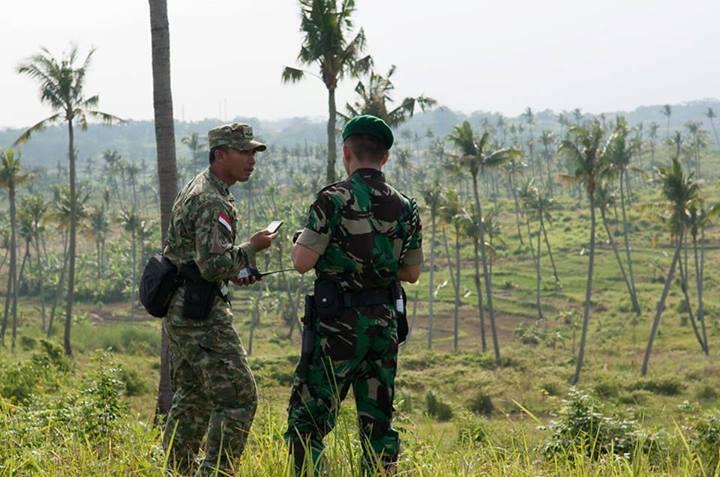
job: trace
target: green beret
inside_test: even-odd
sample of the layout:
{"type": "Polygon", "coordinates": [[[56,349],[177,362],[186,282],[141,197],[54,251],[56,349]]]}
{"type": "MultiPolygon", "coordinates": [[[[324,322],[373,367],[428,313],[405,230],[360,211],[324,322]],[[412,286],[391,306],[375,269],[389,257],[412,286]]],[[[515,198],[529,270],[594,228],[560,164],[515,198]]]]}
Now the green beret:
{"type": "Polygon", "coordinates": [[[393,133],[385,121],[373,115],[360,115],[349,120],[344,127],[342,131],[343,142],[349,137],[353,135],[363,134],[373,136],[381,140],[384,144],[386,149],[390,149],[394,141],[393,133]]]}

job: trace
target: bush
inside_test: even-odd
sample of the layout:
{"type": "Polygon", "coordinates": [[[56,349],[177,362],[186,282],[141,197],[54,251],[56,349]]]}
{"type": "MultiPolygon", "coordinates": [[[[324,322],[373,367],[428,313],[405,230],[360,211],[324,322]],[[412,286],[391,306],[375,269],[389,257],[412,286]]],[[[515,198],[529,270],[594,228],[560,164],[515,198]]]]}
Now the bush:
{"type": "Polygon", "coordinates": [[[453,416],[452,408],[446,403],[442,402],[431,390],[426,395],[426,408],[427,414],[442,422],[449,421],[453,416]]]}
{"type": "Polygon", "coordinates": [[[479,415],[488,416],[492,414],[495,409],[492,400],[490,396],[483,392],[480,392],[473,396],[470,400],[467,405],[468,409],[474,413],[479,415]]]}
{"type": "Polygon", "coordinates": [[[676,377],[671,376],[652,379],[644,379],[630,385],[629,390],[644,390],[652,392],[652,393],[667,396],[675,396],[681,394],[685,388],[685,384],[676,377]]]}
{"type": "Polygon", "coordinates": [[[713,414],[709,414],[695,420],[690,430],[690,437],[689,442],[699,457],[704,469],[703,475],[714,475],[720,465],[720,412],[713,414]]]}
{"type": "Polygon", "coordinates": [[[633,453],[639,450],[648,452],[660,446],[660,441],[657,435],[650,435],[642,432],[635,421],[605,414],[600,404],[590,396],[574,388],[570,392],[564,407],[560,412],[560,418],[550,424],[549,429],[552,435],[542,448],[543,453],[548,457],[561,456],[571,459],[576,452],[580,452],[593,459],[600,459],[603,455],[612,454],[618,456],[631,457],[633,453]]]}
{"type": "Polygon", "coordinates": [[[490,434],[486,424],[482,421],[468,417],[463,419],[458,432],[458,440],[461,445],[474,445],[487,443],[490,434]]]}
{"type": "Polygon", "coordinates": [[[695,395],[698,400],[705,401],[710,401],[715,399],[718,397],[718,393],[716,389],[712,386],[707,384],[703,384],[696,390],[695,395]]]}

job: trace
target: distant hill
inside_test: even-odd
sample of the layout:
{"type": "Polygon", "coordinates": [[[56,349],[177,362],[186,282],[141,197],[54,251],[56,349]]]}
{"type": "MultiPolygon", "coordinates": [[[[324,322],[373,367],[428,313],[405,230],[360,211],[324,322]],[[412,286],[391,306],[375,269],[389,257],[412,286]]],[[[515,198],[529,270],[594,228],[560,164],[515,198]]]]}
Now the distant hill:
{"type": "MultiPolygon", "coordinates": [[[[155,156],[155,141],[152,121],[129,121],[122,125],[107,127],[93,124],[85,131],[79,131],[76,135],[76,145],[81,163],[90,157],[97,158],[107,149],[115,149],[128,159],[153,163],[155,156]]],[[[235,121],[251,123],[255,127],[256,134],[275,147],[289,147],[309,145],[325,145],[325,121],[305,118],[290,118],[278,120],[264,120],[256,118],[236,117],[235,121]]],[[[417,114],[399,128],[400,137],[411,138],[446,137],[453,127],[464,120],[469,120],[475,127],[482,127],[483,123],[494,126],[500,117],[499,113],[479,111],[468,114],[451,110],[445,107],[439,107],[431,111],[417,114]]],[[[30,143],[22,147],[23,158],[28,166],[53,168],[59,163],[64,164],[67,156],[67,141],[65,127],[55,126],[35,135],[30,143]]],[[[720,115],[720,99],[705,99],[672,106],[671,129],[681,128],[688,120],[701,121],[706,129],[711,129],[705,114],[710,106],[720,115]]],[[[611,121],[616,115],[623,115],[632,124],[656,122],[663,131],[666,127],[666,117],[661,114],[662,105],[641,106],[629,112],[605,112],[606,120],[611,121]]],[[[176,121],[176,131],[179,157],[189,157],[190,151],[180,143],[180,139],[195,132],[205,135],[207,130],[221,123],[219,119],[212,118],[196,122],[176,121]]],[[[557,112],[546,110],[534,112],[537,131],[547,128],[555,129],[559,127],[557,112]]],[[[8,147],[21,133],[21,129],[1,129],[0,134],[0,147],[8,147]]],[[[522,116],[504,118],[508,124],[525,122],[522,116]]],[[[563,112],[572,121],[572,112],[563,112]]]]}

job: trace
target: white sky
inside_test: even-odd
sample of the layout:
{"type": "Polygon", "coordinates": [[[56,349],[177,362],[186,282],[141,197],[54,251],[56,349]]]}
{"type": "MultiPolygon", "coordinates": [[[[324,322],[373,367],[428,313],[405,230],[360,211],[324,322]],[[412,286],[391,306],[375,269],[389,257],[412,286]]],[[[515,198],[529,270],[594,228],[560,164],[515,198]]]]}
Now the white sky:
{"type": "MultiPolygon", "coordinates": [[[[530,105],[534,110],[580,108],[589,112],[627,110],[639,105],[671,103],[720,96],[720,62],[718,58],[720,6],[719,0],[493,0],[357,0],[356,25],[365,27],[369,49],[382,73],[393,63],[399,67],[394,77],[398,98],[426,93],[452,109],[463,111],[492,110],[515,116],[530,105]]],[[[294,65],[301,41],[297,0],[169,0],[173,86],[176,118],[190,120],[212,117],[253,116],[266,119],[297,116],[326,117],[327,97],[323,84],[311,76],[299,85],[281,85],[280,77],[283,65],[294,65]]],[[[16,64],[44,46],[58,54],[74,41],[84,54],[91,45],[98,49],[87,82],[88,94],[100,93],[100,109],[131,119],[152,119],[152,91],[148,0],[0,0],[0,126],[26,126],[50,114],[39,102],[36,83],[15,73],[16,64]]],[[[352,98],[350,80],[336,98],[339,108],[352,98]]]]}

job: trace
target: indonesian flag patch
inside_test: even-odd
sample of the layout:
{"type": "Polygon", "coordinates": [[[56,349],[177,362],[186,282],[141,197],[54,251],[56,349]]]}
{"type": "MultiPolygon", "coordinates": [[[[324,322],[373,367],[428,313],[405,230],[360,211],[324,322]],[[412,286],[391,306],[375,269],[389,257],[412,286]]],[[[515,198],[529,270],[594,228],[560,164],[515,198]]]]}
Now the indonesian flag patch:
{"type": "Polygon", "coordinates": [[[219,214],[218,218],[218,222],[222,224],[231,234],[232,232],[232,219],[223,211],[222,210],[219,214]]]}

